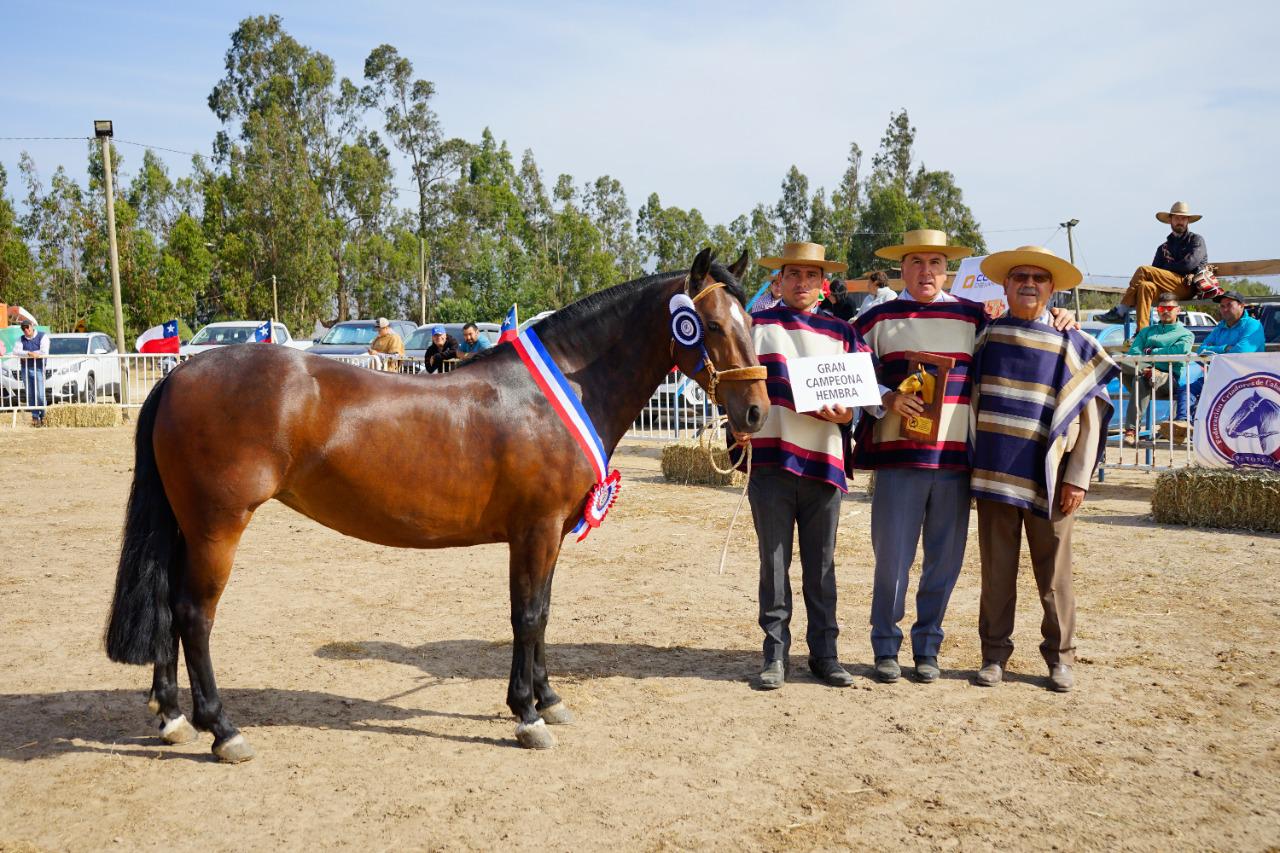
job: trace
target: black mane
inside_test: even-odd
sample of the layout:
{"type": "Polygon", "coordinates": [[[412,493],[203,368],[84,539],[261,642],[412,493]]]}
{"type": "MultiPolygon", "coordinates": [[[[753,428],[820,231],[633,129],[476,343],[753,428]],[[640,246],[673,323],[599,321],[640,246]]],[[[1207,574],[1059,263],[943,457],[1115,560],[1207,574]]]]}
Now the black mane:
{"type": "MultiPolygon", "coordinates": [[[[629,315],[636,295],[660,281],[683,275],[686,271],[656,273],[642,278],[626,282],[592,293],[560,309],[539,323],[539,336],[544,337],[565,328],[588,322],[597,327],[602,324],[620,325],[629,315]]],[[[709,274],[716,281],[724,284],[727,291],[745,307],[747,297],[743,288],[726,267],[718,263],[712,263],[709,274]]],[[[455,370],[462,369],[485,359],[502,348],[496,345],[488,348],[458,365],[455,370]]]]}

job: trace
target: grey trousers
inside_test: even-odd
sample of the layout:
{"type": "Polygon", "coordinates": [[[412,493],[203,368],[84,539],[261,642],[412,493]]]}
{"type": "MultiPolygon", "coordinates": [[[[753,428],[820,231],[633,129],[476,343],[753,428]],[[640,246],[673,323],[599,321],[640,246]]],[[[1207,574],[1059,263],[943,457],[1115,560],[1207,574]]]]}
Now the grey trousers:
{"type": "Polygon", "coordinates": [[[759,624],[764,632],[763,653],[765,662],[787,659],[791,645],[790,622],[793,610],[792,590],[789,575],[795,531],[799,530],[799,548],[802,567],[802,589],[808,620],[806,638],[810,655],[817,658],[835,657],[838,628],[836,617],[837,596],[834,569],[834,553],[840,506],[840,492],[835,486],[794,475],[776,465],[752,470],[748,491],[760,551],[759,624]]]}
{"type": "Polygon", "coordinates": [[[961,570],[967,536],[970,505],[969,471],[901,469],[886,468],[876,471],[876,486],[873,498],[871,525],[872,542],[876,560],[871,609],[871,643],[875,657],[896,656],[904,636],[898,624],[903,617],[909,573],[923,532],[924,560],[916,597],[916,621],[912,629],[912,647],[914,657],[937,656],[944,636],[942,626],[948,601],[961,570]]]}

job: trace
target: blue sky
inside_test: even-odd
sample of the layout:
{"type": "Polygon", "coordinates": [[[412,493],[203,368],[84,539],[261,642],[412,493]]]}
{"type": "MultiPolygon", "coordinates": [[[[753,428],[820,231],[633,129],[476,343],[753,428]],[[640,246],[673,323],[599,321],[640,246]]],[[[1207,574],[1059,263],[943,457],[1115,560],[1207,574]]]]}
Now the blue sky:
{"type": "MultiPolygon", "coordinates": [[[[1180,198],[1206,217],[1195,229],[1206,236],[1212,260],[1280,257],[1272,219],[1280,186],[1273,157],[1280,139],[1280,74],[1273,56],[1280,6],[1267,3],[792,3],[354,3],[196,4],[7,2],[0,44],[0,136],[70,136],[90,133],[93,118],[111,118],[118,138],[206,154],[219,123],[205,105],[237,22],[248,15],[278,13],[295,39],[334,58],[339,74],[359,80],[367,53],[380,43],[394,44],[437,89],[436,108],[447,133],[475,140],[486,125],[518,155],[530,147],[549,181],[564,171],[582,182],[607,173],[621,180],[634,210],[653,191],[666,203],[698,208],[712,221],[726,222],[758,201],[775,202],[784,173],[794,163],[817,185],[832,187],[844,169],[849,142],[858,141],[869,161],[892,111],[905,106],[918,130],[916,154],[928,167],[952,170],[995,249],[1043,241],[1065,256],[1067,243],[1055,225],[1075,216],[1078,260],[1092,275],[1126,275],[1149,258],[1166,231],[1152,215],[1180,198]]],[[[19,152],[29,150],[46,179],[59,164],[82,177],[85,159],[82,143],[0,141],[0,161],[9,171],[14,196],[19,152]]],[[[124,144],[125,173],[138,164],[142,150],[124,144]]],[[[187,157],[161,153],[177,174],[186,171],[187,157]]]]}

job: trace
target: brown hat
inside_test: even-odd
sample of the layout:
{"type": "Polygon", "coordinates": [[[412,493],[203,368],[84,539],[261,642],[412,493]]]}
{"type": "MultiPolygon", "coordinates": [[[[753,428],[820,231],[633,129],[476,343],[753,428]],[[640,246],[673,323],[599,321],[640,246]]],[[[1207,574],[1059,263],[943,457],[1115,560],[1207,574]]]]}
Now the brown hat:
{"type": "Polygon", "coordinates": [[[759,260],[758,264],[770,269],[779,269],[788,264],[820,267],[825,272],[843,272],[847,270],[847,264],[825,259],[825,247],[820,244],[805,242],[789,242],[784,245],[781,256],[764,257],[759,260]]]}
{"type": "Polygon", "coordinates": [[[1201,219],[1201,215],[1190,213],[1189,205],[1181,201],[1177,201],[1171,207],[1169,211],[1162,211],[1155,214],[1157,220],[1168,225],[1173,215],[1179,215],[1188,217],[1189,222],[1193,223],[1201,219]]]}
{"type": "Polygon", "coordinates": [[[900,261],[908,254],[917,253],[931,253],[942,254],[949,260],[955,260],[972,255],[971,247],[948,245],[946,232],[927,228],[905,232],[902,244],[884,247],[875,251],[877,257],[900,261]]]}
{"type": "Polygon", "coordinates": [[[983,274],[994,283],[1003,284],[1010,270],[1015,267],[1025,265],[1043,268],[1052,275],[1055,291],[1074,289],[1083,279],[1083,275],[1078,268],[1046,248],[1038,246],[1029,245],[1013,250],[994,253],[981,260],[980,268],[983,274]]]}

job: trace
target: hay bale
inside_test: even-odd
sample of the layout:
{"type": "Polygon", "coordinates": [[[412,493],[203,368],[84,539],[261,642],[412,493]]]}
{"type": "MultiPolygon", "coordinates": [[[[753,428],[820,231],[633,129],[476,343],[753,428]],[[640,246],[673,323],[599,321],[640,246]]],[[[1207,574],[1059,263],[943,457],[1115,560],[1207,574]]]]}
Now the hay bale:
{"type": "MultiPolygon", "coordinates": [[[[702,443],[673,443],[662,449],[661,468],[664,478],[669,481],[684,484],[703,484],[715,486],[741,486],[745,476],[740,472],[735,471],[728,474],[722,474],[712,468],[708,455],[708,450],[702,443]]],[[[721,470],[729,467],[728,451],[723,448],[717,448],[712,451],[716,464],[721,470]]]]}
{"type": "Polygon", "coordinates": [[[113,405],[75,404],[61,404],[48,407],[45,413],[44,423],[46,427],[112,427],[121,425],[122,421],[121,407],[113,405]]]}
{"type": "Polygon", "coordinates": [[[1263,470],[1188,467],[1162,473],[1158,476],[1151,498],[1152,513],[1156,522],[1255,531],[1280,532],[1280,474],[1263,470]]]}

